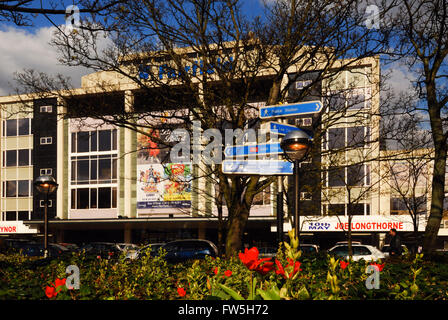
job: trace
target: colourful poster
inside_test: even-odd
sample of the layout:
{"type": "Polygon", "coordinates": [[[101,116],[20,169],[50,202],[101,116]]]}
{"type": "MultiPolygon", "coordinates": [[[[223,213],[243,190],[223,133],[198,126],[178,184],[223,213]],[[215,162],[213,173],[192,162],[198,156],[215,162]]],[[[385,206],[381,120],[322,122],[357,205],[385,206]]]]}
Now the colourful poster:
{"type": "Polygon", "coordinates": [[[146,134],[137,134],[137,145],[138,149],[137,162],[137,209],[179,208],[191,208],[191,185],[192,175],[190,162],[181,164],[169,162],[169,148],[162,142],[168,140],[170,130],[155,129],[153,130],[148,130],[146,134]]]}

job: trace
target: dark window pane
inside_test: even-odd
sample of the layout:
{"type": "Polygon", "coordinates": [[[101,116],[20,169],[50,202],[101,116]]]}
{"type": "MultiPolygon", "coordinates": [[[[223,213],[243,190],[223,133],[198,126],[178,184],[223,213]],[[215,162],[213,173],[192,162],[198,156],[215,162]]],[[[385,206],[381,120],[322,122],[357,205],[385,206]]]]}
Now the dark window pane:
{"type": "Polygon", "coordinates": [[[97,180],[97,160],[91,160],[91,164],[90,179],[93,180],[97,180]]]}
{"type": "Polygon", "coordinates": [[[347,211],[348,215],[364,215],[364,204],[360,203],[362,204],[348,204],[347,207],[347,211]]]}
{"type": "Polygon", "coordinates": [[[111,208],[111,188],[98,188],[98,208],[111,208]]]}
{"type": "Polygon", "coordinates": [[[97,133],[96,131],[92,131],[90,134],[90,139],[91,139],[90,141],[91,151],[97,151],[97,133]]]}
{"type": "Polygon", "coordinates": [[[76,198],[77,200],[76,195],[76,189],[71,189],[71,209],[76,209],[76,201],[77,203],[76,198]]]}
{"type": "Polygon", "coordinates": [[[365,138],[364,133],[364,127],[351,127],[347,129],[347,146],[352,147],[363,147],[364,145],[365,138]]]}
{"type": "Polygon", "coordinates": [[[103,159],[99,160],[99,169],[98,179],[101,180],[110,180],[111,178],[111,159],[103,159]]]}
{"type": "Polygon", "coordinates": [[[30,164],[29,160],[29,156],[30,150],[28,149],[23,149],[18,151],[18,165],[21,166],[27,166],[30,164]]]}
{"type": "Polygon", "coordinates": [[[77,135],[77,151],[78,153],[83,152],[89,152],[89,132],[78,132],[77,135]]]}
{"type": "Polygon", "coordinates": [[[27,180],[19,180],[18,183],[18,197],[28,197],[29,195],[29,181],[27,180]]]}
{"type": "Polygon", "coordinates": [[[17,219],[16,216],[16,211],[7,211],[6,214],[6,220],[9,221],[15,221],[17,219]]]}
{"type": "Polygon", "coordinates": [[[331,149],[336,149],[343,148],[345,145],[345,128],[332,128],[328,130],[328,148],[331,149]]]}
{"type": "Polygon", "coordinates": [[[112,162],[112,179],[117,179],[117,159],[113,159],[112,162]]]}
{"type": "Polygon", "coordinates": [[[328,209],[329,211],[329,215],[345,215],[345,204],[330,204],[328,209]]]}
{"type": "Polygon", "coordinates": [[[345,168],[341,167],[337,168],[330,168],[329,173],[328,171],[329,177],[329,186],[332,187],[340,187],[345,185],[345,168]]]}
{"type": "Polygon", "coordinates": [[[116,208],[117,206],[117,188],[112,188],[112,208],[116,208]]]}
{"type": "Polygon", "coordinates": [[[90,191],[90,208],[97,208],[97,189],[95,188],[91,188],[90,191]]]}
{"type": "Polygon", "coordinates": [[[76,133],[72,133],[71,136],[71,151],[72,153],[76,153],[76,133]]]}
{"type": "Polygon", "coordinates": [[[77,209],[89,209],[89,189],[87,188],[79,188],[81,189],[77,189],[77,209]]]}
{"type": "Polygon", "coordinates": [[[15,119],[11,120],[7,120],[6,123],[6,130],[7,136],[17,136],[17,120],[15,119]]]}
{"type": "Polygon", "coordinates": [[[16,181],[6,181],[6,197],[16,197],[17,195],[17,185],[16,181]]]}
{"type": "Polygon", "coordinates": [[[78,167],[77,180],[80,181],[85,181],[89,180],[89,161],[87,160],[81,160],[76,163],[78,163],[78,167]]]}
{"type": "Polygon", "coordinates": [[[365,175],[364,170],[364,165],[359,164],[361,165],[357,165],[349,166],[347,169],[347,184],[350,186],[363,186],[364,184],[365,175]]]}
{"type": "Polygon", "coordinates": [[[71,181],[76,181],[77,173],[76,169],[77,167],[77,163],[76,161],[72,161],[71,176],[71,181]]]}
{"type": "Polygon", "coordinates": [[[19,119],[18,122],[19,130],[18,128],[19,134],[20,135],[29,135],[30,133],[29,123],[29,119],[27,118],[25,119],[19,119]]]}
{"type": "Polygon", "coordinates": [[[29,212],[27,211],[19,211],[18,214],[18,220],[20,220],[24,221],[29,220],[29,212]]]}
{"type": "Polygon", "coordinates": [[[115,129],[113,130],[112,131],[112,150],[117,150],[117,130],[115,129]]]}
{"type": "Polygon", "coordinates": [[[357,91],[359,92],[351,92],[348,96],[348,109],[360,109],[364,108],[364,105],[365,97],[364,93],[357,91]]]}
{"type": "Polygon", "coordinates": [[[330,106],[330,110],[333,111],[339,111],[344,109],[345,107],[345,96],[343,92],[338,92],[340,93],[332,93],[327,99],[330,106]]]}
{"type": "Polygon", "coordinates": [[[10,151],[6,151],[6,166],[17,166],[17,150],[8,150],[10,151]]]}
{"type": "Polygon", "coordinates": [[[99,151],[107,151],[111,150],[111,130],[100,130],[102,131],[98,131],[99,135],[99,151]]]}

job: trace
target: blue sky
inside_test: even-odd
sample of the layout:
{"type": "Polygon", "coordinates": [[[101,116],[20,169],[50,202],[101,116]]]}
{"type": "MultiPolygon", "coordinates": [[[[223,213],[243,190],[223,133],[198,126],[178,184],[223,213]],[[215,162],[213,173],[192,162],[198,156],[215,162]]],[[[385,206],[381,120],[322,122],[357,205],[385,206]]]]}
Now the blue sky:
{"type": "MultiPolygon", "coordinates": [[[[14,85],[13,76],[14,72],[30,68],[51,74],[61,73],[70,76],[75,87],[80,86],[80,80],[81,76],[87,74],[87,70],[79,68],[71,68],[60,65],[57,58],[57,53],[49,44],[54,26],[46,17],[39,15],[33,19],[34,27],[18,27],[10,23],[0,22],[0,66],[0,96],[14,93],[14,85]]],[[[410,83],[408,79],[410,76],[405,69],[395,65],[386,68],[393,68],[391,83],[397,90],[403,90],[407,89],[410,83]]],[[[243,4],[243,9],[248,15],[255,16],[262,14],[262,0],[245,0],[243,4]]],[[[65,23],[65,18],[61,15],[51,15],[49,16],[57,26],[65,23]]],[[[64,2],[67,6],[77,2],[72,0],[64,2]]],[[[36,6],[40,6],[40,1],[35,1],[36,6]]]]}

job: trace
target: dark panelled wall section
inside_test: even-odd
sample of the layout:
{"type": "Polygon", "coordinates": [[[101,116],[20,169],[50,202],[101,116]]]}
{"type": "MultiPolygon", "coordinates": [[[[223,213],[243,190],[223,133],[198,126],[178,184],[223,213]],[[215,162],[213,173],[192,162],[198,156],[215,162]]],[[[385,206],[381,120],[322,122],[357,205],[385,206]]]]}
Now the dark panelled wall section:
{"type": "MultiPolygon", "coordinates": [[[[33,175],[34,180],[41,175],[41,169],[51,169],[53,178],[57,179],[57,174],[56,170],[57,162],[57,99],[41,99],[34,101],[33,108],[33,123],[32,127],[33,141],[33,175]],[[51,106],[51,110],[48,108],[40,108],[46,106],[51,106]]],[[[45,196],[41,194],[34,188],[33,191],[33,215],[32,219],[42,220],[44,216],[44,207],[43,207],[45,196]]],[[[56,217],[56,192],[49,196],[49,198],[48,216],[50,219],[56,217]]]]}

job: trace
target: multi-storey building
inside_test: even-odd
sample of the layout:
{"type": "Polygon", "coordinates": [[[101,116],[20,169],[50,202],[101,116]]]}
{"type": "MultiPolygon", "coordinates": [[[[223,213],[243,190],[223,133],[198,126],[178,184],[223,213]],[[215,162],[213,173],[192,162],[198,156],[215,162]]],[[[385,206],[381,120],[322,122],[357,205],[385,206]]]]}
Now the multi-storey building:
{"type": "MultiPolygon", "coordinates": [[[[209,178],[192,179],[207,166],[165,161],[167,151],[157,143],[157,139],[166,139],[169,133],[162,129],[145,135],[130,129],[89,118],[88,111],[81,118],[68,113],[67,103],[56,96],[43,98],[30,95],[0,97],[2,109],[1,134],[1,197],[0,234],[5,235],[30,233],[39,236],[42,232],[43,197],[33,191],[33,180],[43,174],[51,174],[60,186],[49,202],[50,231],[53,241],[84,242],[95,240],[125,242],[157,242],[189,237],[215,240],[218,226],[215,187],[209,178]]],[[[304,129],[313,127],[322,133],[315,136],[313,157],[301,164],[301,232],[306,241],[318,242],[322,245],[344,237],[349,215],[352,219],[353,234],[364,241],[377,243],[392,226],[402,231],[411,231],[408,217],[395,215],[384,187],[384,169],[378,160],[380,155],[379,140],[379,57],[361,59],[352,67],[319,84],[305,100],[320,99],[327,107],[325,114],[286,118],[279,121],[300,126],[304,129]]],[[[81,99],[94,99],[100,95],[110,94],[118,107],[137,112],[145,97],[140,95],[139,88],[120,76],[103,72],[83,76],[81,88],[71,91],[72,96],[81,99]],[[110,92],[95,93],[95,89],[105,78],[114,84],[110,92]]],[[[289,191],[293,180],[284,178],[271,185],[255,197],[245,234],[244,242],[274,243],[276,239],[276,194],[280,184],[289,191]]],[[[287,102],[297,102],[298,93],[317,75],[311,72],[299,76],[288,92],[287,102]]],[[[265,105],[267,96],[261,95],[253,98],[253,106],[265,105]]],[[[290,221],[286,219],[284,230],[290,228],[290,221]]],[[[269,74],[264,73],[263,80],[269,79],[269,74]]],[[[297,71],[290,69],[291,77],[297,71]]],[[[285,213],[289,207],[284,203],[285,213]]]]}

